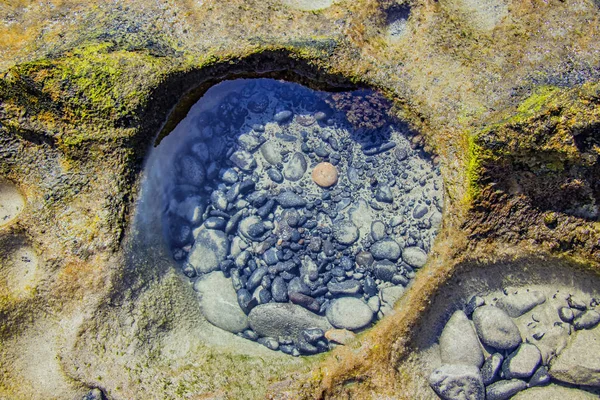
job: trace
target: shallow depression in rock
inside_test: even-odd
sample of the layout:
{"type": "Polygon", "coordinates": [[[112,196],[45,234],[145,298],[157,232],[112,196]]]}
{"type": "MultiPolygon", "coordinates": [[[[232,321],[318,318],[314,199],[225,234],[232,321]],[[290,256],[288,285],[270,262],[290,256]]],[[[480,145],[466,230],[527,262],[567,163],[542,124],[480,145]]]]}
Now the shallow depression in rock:
{"type": "Polygon", "coordinates": [[[25,241],[18,238],[15,243],[11,243],[9,250],[4,253],[0,259],[0,271],[2,275],[1,285],[3,293],[7,293],[12,299],[24,299],[32,297],[35,293],[35,288],[38,282],[38,258],[35,250],[25,241]]]}
{"type": "Polygon", "coordinates": [[[16,218],[22,211],[25,203],[23,198],[15,186],[7,181],[0,181],[0,227],[7,224],[16,218]]]}
{"type": "Polygon", "coordinates": [[[147,175],[161,190],[163,233],[175,264],[189,278],[199,295],[199,304],[206,319],[217,327],[291,355],[312,354],[328,350],[338,338],[368,327],[388,313],[426,259],[441,221],[442,192],[439,172],[427,155],[410,143],[413,134],[405,124],[389,117],[389,104],[377,92],[363,91],[339,93],[316,92],[296,84],[266,79],[226,81],[210,89],[178,126],[150,155],[147,175]]]}

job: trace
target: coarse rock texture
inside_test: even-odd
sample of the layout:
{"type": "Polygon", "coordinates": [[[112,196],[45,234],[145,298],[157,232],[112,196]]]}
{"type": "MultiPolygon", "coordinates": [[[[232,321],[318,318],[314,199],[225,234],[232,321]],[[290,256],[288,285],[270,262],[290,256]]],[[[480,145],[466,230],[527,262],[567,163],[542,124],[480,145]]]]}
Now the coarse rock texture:
{"type": "MultiPolygon", "coordinates": [[[[96,387],[111,399],[150,398],[386,398],[435,398],[417,357],[439,336],[444,320],[476,293],[503,285],[537,283],[597,291],[600,256],[598,214],[600,95],[598,56],[600,49],[598,2],[587,0],[537,2],[495,1],[486,3],[462,0],[410,2],[382,0],[315,2],[317,10],[303,1],[145,1],[92,3],[76,0],[39,2],[20,0],[4,4],[0,10],[0,174],[23,195],[25,207],[10,223],[0,227],[1,268],[20,284],[17,296],[4,280],[0,287],[0,398],[81,398],[96,387]],[[418,132],[412,143],[436,154],[446,189],[442,229],[427,261],[396,306],[396,310],[369,331],[327,355],[303,359],[285,356],[213,327],[201,315],[193,288],[170,265],[170,256],[156,237],[162,228],[153,221],[134,221],[133,210],[147,205],[137,203],[141,165],[158,129],[164,138],[208,87],[220,80],[239,76],[285,78],[321,88],[377,87],[396,104],[396,112],[418,132]],[[35,271],[25,269],[22,254],[37,256],[35,271]]],[[[542,399],[571,398],[562,387],[524,389],[517,397],[536,391],[542,399]]],[[[353,111],[357,128],[376,128],[377,114],[366,127],[361,104],[339,104],[353,111]]],[[[362,238],[371,233],[368,215],[354,216],[362,238]]]]}
{"type": "Polygon", "coordinates": [[[598,356],[600,349],[600,329],[596,328],[592,330],[585,330],[577,332],[576,336],[554,361],[551,365],[550,371],[550,375],[554,378],[560,381],[575,384],[600,387],[600,359],[598,356]],[[590,355],[597,355],[591,358],[590,355]]]}

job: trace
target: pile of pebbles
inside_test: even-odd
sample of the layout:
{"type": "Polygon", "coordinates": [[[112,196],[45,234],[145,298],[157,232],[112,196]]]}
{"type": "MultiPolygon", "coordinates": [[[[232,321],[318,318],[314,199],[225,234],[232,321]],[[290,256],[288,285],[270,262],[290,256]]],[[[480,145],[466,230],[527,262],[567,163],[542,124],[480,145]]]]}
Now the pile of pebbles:
{"type": "Polygon", "coordinates": [[[519,392],[533,387],[547,385],[552,381],[585,386],[600,386],[600,314],[599,299],[579,294],[574,295],[557,291],[547,296],[548,290],[528,288],[505,289],[503,293],[492,293],[485,296],[475,296],[460,310],[454,312],[446,324],[439,338],[439,348],[442,365],[431,373],[429,380],[430,385],[440,398],[447,400],[462,399],[501,400],[510,398],[519,392]]]}
{"type": "Polygon", "coordinates": [[[407,126],[386,116],[389,106],[378,94],[369,91],[335,94],[313,91],[299,85],[266,79],[236,81],[214,106],[201,108],[189,115],[189,134],[173,157],[173,176],[167,184],[166,228],[173,256],[200,295],[200,304],[206,318],[218,327],[292,355],[311,354],[328,350],[332,342],[343,342],[351,333],[364,329],[389,312],[419,268],[424,265],[441,221],[442,196],[440,173],[425,153],[410,141],[411,134],[407,126]]]}

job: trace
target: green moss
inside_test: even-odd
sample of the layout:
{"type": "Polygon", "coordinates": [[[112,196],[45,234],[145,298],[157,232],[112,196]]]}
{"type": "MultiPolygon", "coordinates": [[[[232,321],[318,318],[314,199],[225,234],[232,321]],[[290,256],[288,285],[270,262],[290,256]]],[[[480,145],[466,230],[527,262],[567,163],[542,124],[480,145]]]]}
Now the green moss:
{"type": "Polygon", "coordinates": [[[100,42],[79,47],[57,58],[40,60],[16,66],[11,70],[12,82],[15,89],[20,85],[35,93],[39,99],[37,108],[26,110],[33,115],[42,123],[49,124],[52,117],[80,128],[61,133],[58,144],[70,147],[77,146],[86,140],[111,139],[102,128],[125,127],[131,123],[140,107],[144,106],[148,98],[149,88],[155,86],[160,77],[158,71],[165,68],[166,59],[152,56],[143,51],[133,51],[117,50],[112,42],[100,42]]]}
{"type": "Polygon", "coordinates": [[[468,142],[467,155],[468,159],[467,164],[467,180],[468,184],[465,202],[468,205],[472,204],[473,200],[477,198],[480,193],[479,181],[481,176],[481,168],[483,160],[482,159],[484,150],[477,142],[477,137],[472,134],[468,134],[468,142]]]}
{"type": "Polygon", "coordinates": [[[517,109],[519,113],[526,114],[526,116],[529,116],[540,111],[549,101],[554,95],[560,91],[560,89],[556,87],[552,86],[541,86],[536,89],[535,92],[522,102],[517,109]]]}

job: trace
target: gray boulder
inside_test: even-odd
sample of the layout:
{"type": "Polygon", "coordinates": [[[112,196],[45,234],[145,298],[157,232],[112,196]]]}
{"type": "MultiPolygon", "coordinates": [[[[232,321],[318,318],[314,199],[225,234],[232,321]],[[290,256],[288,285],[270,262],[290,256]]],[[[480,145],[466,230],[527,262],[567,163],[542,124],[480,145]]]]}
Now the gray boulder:
{"type": "Polygon", "coordinates": [[[279,147],[275,141],[267,141],[260,147],[260,151],[265,160],[272,165],[275,165],[282,162],[282,158],[279,147]]]}
{"type": "Polygon", "coordinates": [[[200,304],[201,311],[207,320],[214,325],[220,328],[233,333],[241,332],[248,328],[248,319],[246,315],[239,306],[236,293],[232,286],[231,281],[224,276],[222,272],[216,271],[203,276],[195,281],[194,288],[199,294],[200,304]]]}
{"type": "Polygon", "coordinates": [[[526,313],[546,301],[546,296],[542,293],[538,291],[533,291],[529,292],[524,292],[515,294],[511,294],[498,300],[495,306],[504,310],[511,318],[516,318],[526,313]]]}
{"type": "Polygon", "coordinates": [[[229,243],[226,235],[223,231],[208,229],[203,226],[198,229],[198,234],[195,242],[188,256],[188,263],[195,268],[198,273],[208,273],[219,269],[219,263],[225,259],[229,251],[229,243]]]}
{"type": "Polygon", "coordinates": [[[373,320],[373,312],[366,302],[360,299],[352,297],[342,297],[332,301],[327,309],[326,314],[328,320],[334,327],[351,330],[355,330],[360,329],[368,325],[373,320]]]}
{"type": "Polygon", "coordinates": [[[284,168],[283,175],[287,180],[292,181],[297,181],[301,179],[307,169],[307,163],[304,155],[300,152],[296,152],[291,158],[284,168]]]}
{"type": "Polygon", "coordinates": [[[446,364],[433,371],[429,378],[429,383],[433,390],[444,400],[485,400],[485,390],[480,373],[477,367],[469,365],[458,365],[446,364]]]}
{"type": "Polygon", "coordinates": [[[600,387],[600,329],[596,328],[592,330],[582,330],[577,332],[566,347],[556,358],[552,363],[549,372],[552,378],[564,382],[577,385],[585,385],[589,386],[600,387]]]}
{"type": "Polygon", "coordinates": [[[401,250],[400,246],[395,240],[391,239],[384,239],[377,242],[372,245],[370,251],[374,258],[378,260],[386,259],[392,261],[396,261],[400,258],[401,250]]]}
{"type": "Polygon", "coordinates": [[[507,357],[502,366],[502,370],[503,374],[506,379],[521,378],[528,378],[532,376],[541,362],[541,354],[539,350],[535,345],[528,343],[522,343],[517,350],[512,353],[507,357]]]}
{"type": "Polygon", "coordinates": [[[496,307],[485,305],[476,309],[473,313],[473,321],[478,335],[483,343],[496,349],[505,350],[512,349],[518,346],[522,341],[519,329],[506,312],[496,307]]]}
{"type": "Polygon", "coordinates": [[[402,258],[406,263],[415,268],[419,268],[423,267],[426,263],[427,259],[427,254],[419,247],[414,246],[412,247],[407,247],[403,249],[402,254],[402,258]]]}
{"type": "Polygon", "coordinates": [[[329,330],[333,328],[326,318],[317,315],[298,305],[287,303],[269,303],[255,306],[251,311],[248,316],[249,325],[258,335],[263,336],[288,338],[295,340],[302,331],[307,329],[316,328],[325,331],[329,330]]]}
{"type": "Polygon", "coordinates": [[[440,350],[442,363],[447,364],[458,364],[471,365],[480,368],[484,361],[484,358],[477,335],[468,318],[463,311],[459,310],[454,313],[446,324],[439,339],[440,350]]]}
{"type": "Polygon", "coordinates": [[[235,152],[230,156],[230,161],[239,168],[244,171],[249,172],[253,170],[257,167],[257,163],[252,154],[244,150],[239,150],[235,152]]]}

